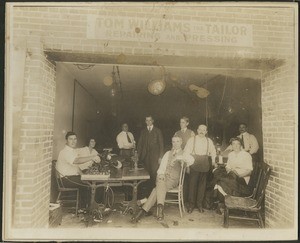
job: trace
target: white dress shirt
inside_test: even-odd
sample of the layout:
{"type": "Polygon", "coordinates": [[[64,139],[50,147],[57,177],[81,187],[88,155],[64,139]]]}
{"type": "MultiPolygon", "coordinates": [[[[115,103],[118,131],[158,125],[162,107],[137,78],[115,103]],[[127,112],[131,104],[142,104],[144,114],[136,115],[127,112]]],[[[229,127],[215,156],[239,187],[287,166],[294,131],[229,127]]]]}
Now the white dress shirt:
{"type": "MultiPolygon", "coordinates": [[[[91,152],[88,146],[86,146],[82,148],[78,148],[77,151],[79,157],[84,157],[93,156],[91,155],[97,156],[98,154],[98,152],[94,149],[93,148],[91,152]]],[[[88,167],[89,167],[93,164],[93,160],[91,160],[82,164],[79,164],[78,166],[81,170],[88,169],[88,167]]]]}
{"type": "Polygon", "coordinates": [[[77,175],[79,174],[79,170],[77,165],[73,164],[75,160],[78,156],[78,153],[76,149],[69,147],[71,146],[66,145],[60,152],[57,160],[56,167],[56,168],[61,175],[62,176],[66,176],[77,175]]]}
{"type": "Polygon", "coordinates": [[[258,151],[259,147],[256,137],[254,135],[250,134],[247,132],[244,133],[239,135],[238,137],[242,139],[243,139],[244,145],[244,150],[252,154],[256,153],[258,151]]]}
{"type": "Polygon", "coordinates": [[[188,154],[192,154],[194,149],[194,139],[196,138],[195,145],[195,154],[200,155],[206,155],[208,151],[208,154],[208,155],[212,157],[212,162],[214,163],[216,155],[216,150],[214,145],[211,139],[206,137],[201,137],[198,135],[195,136],[195,137],[191,137],[187,142],[186,147],[185,145],[184,151],[188,153],[188,154]],[[208,143],[208,150],[207,149],[207,141],[208,143]]]}
{"type": "MultiPolygon", "coordinates": [[[[242,140],[243,140],[244,144],[244,148],[241,149],[245,151],[251,153],[249,154],[253,154],[257,152],[259,148],[258,142],[255,136],[246,132],[237,136],[238,137],[242,140]]],[[[231,150],[232,152],[232,145],[229,145],[226,149],[227,150],[231,150]]]]}
{"type": "Polygon", "coordinates": [[[132,133],[128,131],[126,135],[126,132],[125,131],[121,131],[123,132],[120,132],[117,136],[116,140],[119,148],[122,149],[129,149],[133,148],[133,147],[135,143],[134,137],[132,133]],[[131,143],[129,143],[127,138],[127,134],[128,134],[129,137],[131,141],[131,143]]]}
{"type": "MultiPolygon", "coordinates": [[[[230,152],[228,155],[228,159],[226,167],[229,168],[234,169],[239,175],[243,173],[248,170],[252,171],[253,170],[252,159],[251,155],[247,152],[242,150],[241,151],[237,153],[234,151],[230,152]]],[[[250,176],[249,176],[243,177],[248,185],[250,178],[250,176]]]]}
{"type": "Polygon", "coordinates": [[[153,127],[153,125],[149,126],[147,126],[147,128],[149,132],[152,131],[153,127]]]}
{"type": "MultiPolygon", "coordinates": [[[[161,161],[159,168],[157,172],[158,175],[163,174],[165,173],[168,163],[169,157],[169,153],[175,153],[178,151],[174,150],[170,150],[165,153],[161,161]]],[[[187,165],[188,166],[192,165],[194,162],[194,157],[189,154],[185,152],[182,153],[184,154],[176,156],[178,155],[176,155],[174,161],[177,160],[183,160],[187,165]]],[[[180,151],[181,151],[181,149],[177,150],[180,151]]]]}

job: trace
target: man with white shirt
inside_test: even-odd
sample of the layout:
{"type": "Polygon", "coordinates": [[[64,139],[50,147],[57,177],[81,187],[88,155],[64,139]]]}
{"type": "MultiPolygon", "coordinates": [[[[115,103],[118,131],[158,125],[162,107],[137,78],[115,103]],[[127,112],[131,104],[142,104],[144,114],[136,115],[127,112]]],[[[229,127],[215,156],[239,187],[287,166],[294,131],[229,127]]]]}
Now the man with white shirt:
{"type": "Polygon", "coordinates": [[[87,187],[81,186],[82,182],[80,178],[80,174],[81,172],[78,165],[83,164],[91,160],[96,162],[100,162],[100,158],[94,155],[82,157],[78,157],[78,151],[76,151],[77,139],[77,135],[73,132],[67,132],[65,137],[66,143],[65,147],[60,152],[56,164],[56,168],[59,173],[63,183],[65,187],[70,188],[79,188],[80,192],[80,206],[84,208],[88,202],[87,187]]]}
{"type": "Polygon", "coordinates": [[[118,134],[116,139],[118,146],[120,150],[120,155],[127,159],[133,156],[133,151],[135,147],[135,140],[133,135],[129,130],[127,123],[123,123],[125,124],[122,124],[122,131],[118,134]]]}
{"type": "MultiPolygon", "coordinates": [[[[199,172],[194,170],[190,168],[189,182],[188,203],[188,213],[192,213],[195,207],[197,206],[200,213],[204,212],[203,208],[203,204],[206,186],[206,183],[208,172],[199,172]]],[[[184,151],[190,154],[203,155],[207,155],[211,157],[214,166],[216,154],[216,150],[213,143],[211,139],[206,137],[207,131],[207,125],[199,125],[197,131],[198,135],[189,139],[185,147],[184,151]]]]}
{"type": "MultiPolygon", "coordinates": [[[[242,145],[242,149],[247,152],[249,152],[254,158],[259,148],[258,142],[255,136],[249,133],[248,134],[247,128],[248,130],[247,124],[243,123],[240,123],[239,128],[240,135],[236,136],[239,137],[241,139],[242,145]]],[[[232,151],[232,145],[230,145],[225,149],[232,151]]]]}
{"type": "Polygon", "coordinates": [[[157,219],[161,221],[164,217],[164,205],[166,194],[168,191],[178,186],[181,169],[181,163],[184,162],[188,166],[192,165],[194,161],[194,157],[184,152],[181,147],[182,143],[182,139],[176,135],[172,139],[172,150],[165,153],[161,161],[157,174],[156,187],[152,191],[149,197],[138,213],[137,216],[133,218],[133,222],[137,222],[142,216],[149,212],[149,211],[157,202],[157,213],[158,211],[157,219]]]}
{"type": "MultiPolygon", "coordinates": [[[[122,131],[117,135],[116,139],[118,146],[120,150],[120,156],[122,156],[126,161],[130,161],[132,156],[134,155],[135,143],[136,145],[135,140],[133,134],[130,132],[129,131],[128,125],[127,123],[123,123],[122,126],[122,131]]],[[[125,200],[127,201],[131,201],[132,197],[132,187],[128,186],[124,186],[123,189],[125,196],[125,200]]]]}

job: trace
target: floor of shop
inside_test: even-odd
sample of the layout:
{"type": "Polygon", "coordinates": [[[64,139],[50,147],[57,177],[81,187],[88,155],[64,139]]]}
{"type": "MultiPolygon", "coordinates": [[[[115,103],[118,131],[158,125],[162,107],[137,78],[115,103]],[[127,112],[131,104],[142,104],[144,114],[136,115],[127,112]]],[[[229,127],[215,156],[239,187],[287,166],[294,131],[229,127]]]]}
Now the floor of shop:
{"type": "MultiPolygon", "coordinates": [[[[153,215],[143,217],[139,222],[134,224],[130,220],[132,216],[130,213],[123,215],[124,208],[120,202],[122,201],[121,195],[116,201],[112,210],[107,211],[102,220],[97,222],[93,220],[88,224],[85,220],[85,216],[82,212],[77,216],[68,209],[63,210],[62,222],[57,228],[66,228],[105,227],[128,228],[199,228],[223,228],[223,215],[219,215],[213,210],[207,210],[203,213],[199,213],[199,211],[195,209],[191,214],[184,213],[182,218],[180,217],[178,205],[165,205],[164,220],[160,222],[156,220],[156,207],[152,208],[153,215]]],[[[258,228],[257,222],[242,220],[230,219],[230,228],[258,228]]]]}

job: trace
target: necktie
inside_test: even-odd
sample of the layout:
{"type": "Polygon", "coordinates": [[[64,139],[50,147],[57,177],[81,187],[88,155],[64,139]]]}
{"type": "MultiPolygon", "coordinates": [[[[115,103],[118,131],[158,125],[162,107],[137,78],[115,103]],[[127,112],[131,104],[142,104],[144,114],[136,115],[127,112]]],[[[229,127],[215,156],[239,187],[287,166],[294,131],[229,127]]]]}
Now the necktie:
{"type": "Polygon", "coordinates": [[[132,143],[132,142],[127,132],[126,133],[128,143],[132,143]]]}
{"type": "Polygon", "coordinates": [[[245,150],[244,140],[244,136],[242,134],[242,146],[245,150]]]}
{"type": "Polygon", "coordinates": [[[148,127],[148,131],[151,132],[151,127],[148,127]]]}

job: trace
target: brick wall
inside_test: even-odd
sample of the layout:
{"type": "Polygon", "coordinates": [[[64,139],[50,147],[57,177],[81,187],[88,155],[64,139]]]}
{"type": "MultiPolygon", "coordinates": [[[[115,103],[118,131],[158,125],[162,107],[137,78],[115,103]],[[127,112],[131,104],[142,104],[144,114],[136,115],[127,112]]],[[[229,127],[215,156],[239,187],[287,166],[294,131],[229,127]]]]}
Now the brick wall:
{"type": "Polygon", "coordinates": [[[266,208],[266,224],[270,227],[291,227],[294,222],[294,213],[295,181],[296,170],[294,164],[296,160],[294,151],[295,147],[295,112],[297,99],[295,91],[297,86],[295,67],[292,63],[288,63],[272,71],[263,74],[262,87],[263,139],[264,147],[264,156],[265,162],[269,164],[273,170],[271,174],[270,181],[267,187],[265,204],[266,208]]]}
{"type": "Polygon", "coordinates": [[[22,115],[21,122],[19,156],[16,185],[16,197],[14,216],[14,225],[17,227],[43,227],[48,225],[50,185],[50,173],[52,154],[53,119],[54,115],[55,89],[55,66],[46,59],[42,51],[41,43],[39,38],[30,38],[30,42],[27,43],[27,58],[25,68],[22,115]]]}
{"type": "MultiPolygon", "coordinates": [[[[195,3],[196,7],[190,8],[171,3],[154,5],[149,3],[140,4],[134,3],[130,6],[118,8],[102,3],[102,5],[73,7],[32,7],[16,6],[12,9],[13,31],[13,41],[27,40],[27,56],[24,79],[24,94],[21,124],[21,132],[16,190],[15,225],[19,227],[35,226],[42,227],[47,225],[48,215],[50,168],[53,140],[53,125],[55,94],[55,65],[48,61],[42,51],[54,51],[90,54],[100,54],[158,56],[167,55],[185,57],[216,57],[233,59],[239,62],[246,60],[254,60],[258,70],[262,69],[261,59],[276,60],[286,60],[293,59],[295,53],[294,38],[294,8],[263,7],[259,8],[241,7],[210,7],[195,3]],[[87,28],[87,16],[90,14],[105,16],[120,16],[147,17],[155,19],[167,18],[181,20],[202,21],[214,23],[238,23],[251,24],[253,28],[253,47],[199,45],[139,42],[121,40],[117,41],[93,40],[86,38],[87,28]]],[[[294,80],[287,77],[293,77],[295,68],[294,63],[277,68],[270,72],[263,69],[264,76],[262,87],[264,154],[267,163],[271,164],[274,170],[268,188],[266,200],[266,221],[268,226],[272,227],[281,226],[280,222],[287,226],[292,224],[294,212],[292,198],[295,188],[293,182],[295,157],[293,158],[294,145],[293,143],[294,113],[287,112],[291,104],[296,101],[294,85],[294,80]]]]}
{"type": "Polygon", "coordinates": [[[16,7],[13,9],[14,13],[14,35],[19,36],[30,35],[41,36],[45,49],[56,50],[99,53],[132,54],[155,55],[200,56],[214,57],[215,56],[242,58],[285,58],[294,54],[293,44],[294,30],[294,8],[256,8],[242,7],[238,8],[234,7],[205,7],[194,4],[197,7],[189,8],[171,6],[163,4],[159,4],[155,7],[150,4],[143,4],[139,7],[134,6],[126,7],[108,7],[105,3],[103,7],[60,7],[16,7]],[[120,16],[147,17],[153,19],[162,19],[163,15],[168,19],[199,21],[203,21],[213,23],[232,23],[251,24],[253,27],[253,47],[221,46],[206,46],[181,44],[155,43],[143,42],[122,41],[122,46],[119,41],[112,41],[87,39],[87,14],[99,16],[120,16]]]}

